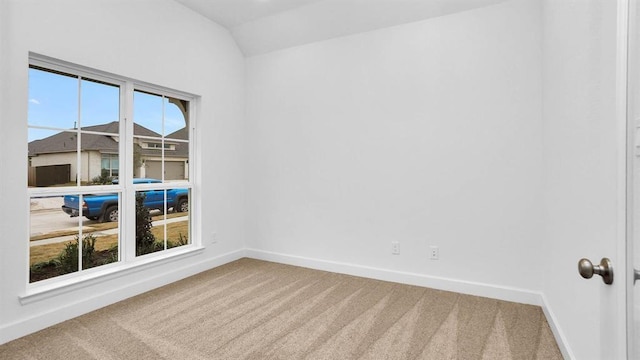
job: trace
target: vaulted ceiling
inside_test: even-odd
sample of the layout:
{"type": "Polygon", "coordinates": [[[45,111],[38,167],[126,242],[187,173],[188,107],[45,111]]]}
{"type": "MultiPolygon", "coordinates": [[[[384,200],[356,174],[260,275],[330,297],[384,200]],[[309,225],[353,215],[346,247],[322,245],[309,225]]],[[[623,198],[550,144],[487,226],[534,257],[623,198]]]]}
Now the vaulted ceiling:
{"type": "Polygon", "coordinates": [[[377,29],[465,11],[506,1],[507,0],[175,0],[226,28],[231,32],[245,56],[252,56],[286,48],[377,29]]]}

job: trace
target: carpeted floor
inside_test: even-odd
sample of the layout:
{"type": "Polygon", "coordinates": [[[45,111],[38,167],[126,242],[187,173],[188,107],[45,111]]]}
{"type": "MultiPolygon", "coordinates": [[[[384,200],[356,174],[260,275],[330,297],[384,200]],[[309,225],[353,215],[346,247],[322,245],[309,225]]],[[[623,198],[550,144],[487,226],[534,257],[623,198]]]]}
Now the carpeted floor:
{"type": "Polygon", "coordinates": [[[341,359],[563,359],[542,312],[539,307],[355,277],[249,259],[237,261],[107,307],[0,346],[0,359],[341,359]]]}

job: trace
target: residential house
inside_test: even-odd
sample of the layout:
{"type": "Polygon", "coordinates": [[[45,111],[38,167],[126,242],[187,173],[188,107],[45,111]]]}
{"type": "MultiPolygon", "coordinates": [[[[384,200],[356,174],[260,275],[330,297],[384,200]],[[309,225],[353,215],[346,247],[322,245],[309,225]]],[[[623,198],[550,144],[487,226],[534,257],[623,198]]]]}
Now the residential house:
{"type": "MultiPolygon", "coordinates": [[[[164,154],[162,150],[163,143],[161,135],[138,124],[134,124],[134,134],[142,137],[136,139],[134,151],[134,157],[139,157],[134,173],[134,177],[144,177],[162,179],[162,168],[164,156],[164,180],[183,180],[188,178],[188,143],[178,142],[174,140],[188,140],[187,128],[184,128],[168,135],[164,140],[164,154]],[[150,141],[150,137],[158,139],[150,141]]],[[[53,185],[57,183],[62,184],[76,181],[78,157],[77,152],[77,132],[61,132],[39,140],[30,141],[28,145],[30,166],[33,170],[32,186],[38,185],[43,186],[53,185]],[[62,172],[61,176],[55,172],[62,172]]],[[[119,148],[118,121],[112,123],[83,127],[83,131],[91,131],[81,135],[81,182],[88,182],[106,172],[107,176],[118,178],[119,172],[119,163],[118,156],[119,148]]]]}

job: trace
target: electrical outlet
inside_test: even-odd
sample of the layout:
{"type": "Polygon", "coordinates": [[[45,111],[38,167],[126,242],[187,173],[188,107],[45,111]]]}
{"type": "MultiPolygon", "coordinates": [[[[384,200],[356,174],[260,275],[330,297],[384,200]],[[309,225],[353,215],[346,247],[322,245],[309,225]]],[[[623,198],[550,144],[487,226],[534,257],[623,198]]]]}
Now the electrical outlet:
{"type": "Polygon", "coordinates": [[[216,244],[218,241],[218,236],[217,232],[213,232],[211,236],[211,244],[216,244]]]}
{"type": "Polygon", "coordinates": [[[438,246],[430,246],[430,253],[429,255],[431,260],[439,260],[439,250],[438,246]]]}
{"type": "Polygon", "coordinates": [[[392,254],[395,255],[399,255],[400,253],[400,246],[398,241],[394,241],[391,243],[392,247],[392,254]]]}

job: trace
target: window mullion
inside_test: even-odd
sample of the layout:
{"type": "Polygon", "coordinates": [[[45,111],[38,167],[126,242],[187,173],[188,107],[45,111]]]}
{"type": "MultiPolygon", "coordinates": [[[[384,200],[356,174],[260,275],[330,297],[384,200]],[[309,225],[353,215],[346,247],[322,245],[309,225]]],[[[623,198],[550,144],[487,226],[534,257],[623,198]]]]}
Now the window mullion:
{"type": "Polygon", "coordinates": [[[135,189],[133,186],[133,168],[134,130],[133,107],[134,87],[132,82],[126,82],[123,93],[121,97],[122,110],[124,122],[121,126],[121,145],[120,168],[120,185],[122,189],[121,208],[121,212],[119,218],[122,230],[121,241],[124,252],[122,254],[125,261],[130,261],[134,260],[136,255],[135,222],[135,189]]]}
{"type": "Polygon", "coordinates": [[[77,156],[76,165],[76,185],[81,187],[82,173],[82,142],[80,129],[81,109],[81,80],[77,77],[78,82],[77,91],[77,111],[76,116],[75,127],[77,143],[77,151],[76,158],[77,156]]]}
{"type": "Polygon", "coordinates": [[[196,162],[194,162],[196,155],[195,151],[197,142],[196,127],[197,116],[196,111],[196,101],[189,101],[189,124],[188,122],[189,133],[188,140],[189,154],[187,166],[188,166],[187,173],[188,173],[190,188],[190,209],[191,217],[189,225],[189,230],[191,235],[192,242],[202,245],[201,236],[198,231],[199,227],[194,226],[193,224],[200,221],[199,217],[200,211],[200,202],[193,200],[197,197],[193,195],[199,191],[196,189],[194,184],[199,184],[200,182],[197,177],[198,176],[196,162]]]}
{"type": "MultiPolygon", "coordinates": [[[[77,182],[76,181],[77,186],[82,186],[82,136],[81,129],[82,107],[82,81],[80,77],[77,78],[78,83],[77,90],[77,118],[76,122],[77,134],[77,182]]],[[[77,241],[78,259],[78,272],[82,272],[83,257],[82,259],[83,251],[83,220],[82,222],[83,214],[83,207],[82,207],[84,196],[81,194],[78,196],[79,200],[78,209],[79,207],[78,226],[78,237],[77,241]]]]}
{"type": "MultiPolygon", "coordinates": [[[[161,129],[161,172],[163,185],[165,182],[165,138],[166,134],[165,127],[165,106],[166,98],[163,94],[162,98],[161,129]]],[[[168,248],[167,235],[166,213],[167,211],[167,191],[165,188],[163,191],[163,197],[164,201],[163,208],[164,208],[163,215],[164,220],[163,229],[163,236],[164,240],[163,242],[163,246],[165,250],[168,248]]]]}
{"type": "Polygon", "coordinates": [[[162,102],[161,127],[162,131],[161,138],[161,167],[162,181],[164,184],[165,180],[165,150],[164,146],[165,142],[165,134],[166,136],[165,127],[165,103],[166,97],[162,95],[162,102]]]}
{"type": "Polygon", "coordinates": [[[84,199],[84,195],[79,193],[78,197],[79,205],[79,211],[80,215],[78,217],[78,268],[78,272],[82,271],[82,267],[83,261],[82,257],[83,253],[83,248],[82,250],[83,243],[82,238],[83,240],[83,226],[82,222],[83,214],[83,206],[82,206],[84,199]]]}

